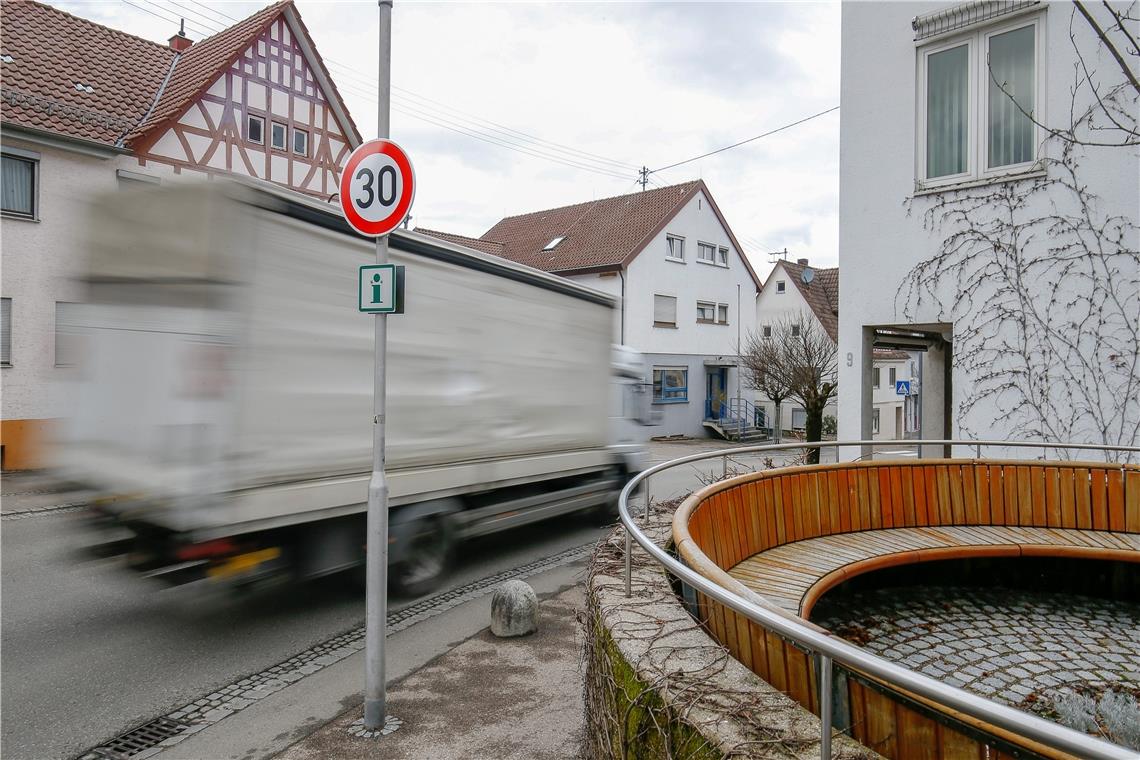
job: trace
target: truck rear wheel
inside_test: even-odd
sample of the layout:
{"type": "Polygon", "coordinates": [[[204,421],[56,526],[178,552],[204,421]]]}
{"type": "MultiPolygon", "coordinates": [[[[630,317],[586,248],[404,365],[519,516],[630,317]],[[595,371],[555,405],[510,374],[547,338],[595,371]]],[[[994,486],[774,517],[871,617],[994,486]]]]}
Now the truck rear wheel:
{"type": "Polygon", "coordinates": [[[452,526],[445,515],[433,515],[416,521],[408,545],[405,559],[391,569],[390,584],[393,590],[404,596],[422,596],[437,588],[446,574],[451,562],[454,539],[452,526]]]}

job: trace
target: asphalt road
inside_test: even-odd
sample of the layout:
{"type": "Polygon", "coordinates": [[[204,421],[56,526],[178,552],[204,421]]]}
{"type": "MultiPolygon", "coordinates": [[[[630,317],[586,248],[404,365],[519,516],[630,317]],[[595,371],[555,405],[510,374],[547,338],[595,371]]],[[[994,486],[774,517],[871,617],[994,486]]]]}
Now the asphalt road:
{"type": "MultiPolygon", "coordinates": [[[[7,760],[70,758],[131,728],[251,673],[257,672],[363,622],[363,598],[345,582],[334,579],[265,591],[240,599],[182,593],[187,589],[163,591],[111,564],[75,563],[67,554],[79,531],[75,512],[4,521],[2,532],[2,662],[0,666],[0,695],[4,705],[0,754],[7,760]]],[[[598,539],[605,531],[576,515],[464,544],[446,587],[454,587],[598,539]]],[[[416,600],[391,599],[391,612],[416,600]]]]}

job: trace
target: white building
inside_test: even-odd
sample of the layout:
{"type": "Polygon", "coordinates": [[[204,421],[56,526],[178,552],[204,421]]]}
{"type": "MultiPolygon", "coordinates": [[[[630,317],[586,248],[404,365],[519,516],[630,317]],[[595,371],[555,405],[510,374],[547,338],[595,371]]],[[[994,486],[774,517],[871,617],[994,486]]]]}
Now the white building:
{"type": "Polygon", "coordinates": [[[80,299],[84,226],[88,198],[126,183],[159,182],[232,173],[268,180],[323,199],[335,192],[339,168],[360,137],[291,2],[278,3],[197,44],[178,34],[165,46],[70,15],[44,4],[29,1],[4,5],[1,119],[3,176],[0,341],[0,380],[3,386],[0,444],[4,469],[23,469],[43,465],[43,443],[58,409],[51,392],[73,359],[66,328],[68,308],[80,299]]]}
{"type": "MultiPolygon", "coordinates": [[[[837,341],[839,332],[840,277],[838,268],[813,269],[806,258],[795,261],[778,260],[764,283],[756,303],[757,338],[768,337],[783,322],[803,314],[809,315],[832,341],[837,341]]],[[[872,434],[875,439],[901,439],[918,428],[907,425],[907,407],[916,405],[917,396],[898,395],[896,381],[912,382],[913,393],[917,393],[917,384],[913,382],[911,358],[904,352],[879,348],[874,353],[872,376],[873,399],[872,416],[872,434]]],[[[801,405],[789,399],[781,403],[780,418],[781,437],[804,432],[806,413],[801,405]]],[[[756,390],[756,405],[764,410],[768,427],[776,425],[775,403],[756,390]]],[[[836,417],[838,405],[834,402],[825,407],[824,416],[836,417]]]]}
{"type": "Polygon", "coordinates": [[[710,432],[704,421],[720,419],[750,394],[738,371],[739,345],[753,327],[755,299],[761,283],[703,181],[698,181],[505,218],[477,239],[424,231],[566,277],[614,295],[622,303],[613,338],[646,354],[655,408],[660,411],[661,424],[654,434],[702,436],[710,432]]]}
{"type": "MultiPolygon", "coordinates": [[[[1112,48],[1136,71],[1137,58],[1113,14],[1126,6],[1084,3],[1111,44],[1105,44],[1074,5],[1033,2],[965,3],[851,3],[843,5],[840,251],[845,294],[840,303],[840,437],[869,436],[873,425],[872,352],[877,345],[923,350],[921,425],[922,438],[1039,439],[1140,444],[1140,181],[1136,147],[1109,147],[1135,137],[1140,106],[1112,48]]],[[[1134,20],[1122,22],[1134,41],[1138,31],[1134,20]]]]}

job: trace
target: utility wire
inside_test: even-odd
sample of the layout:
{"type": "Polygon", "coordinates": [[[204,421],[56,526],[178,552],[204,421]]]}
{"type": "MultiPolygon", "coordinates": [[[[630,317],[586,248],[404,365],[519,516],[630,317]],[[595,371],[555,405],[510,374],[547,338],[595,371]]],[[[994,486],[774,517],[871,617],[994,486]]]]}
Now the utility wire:
{"type": "MultiPolygon", "coordinates": [[[[125,4],[143,12],[172,24],[178,24],[181,19],[177,18],[173,19],[141,6],[127,0],[120,0],[125,4]]],[[[214,32],[207,29],[203,29],[200,24],[187,22],[187,26],[193,26],[198,27],[197,32],[208,36],[214,32]]]]}
{"type": "Polygon", "coordinates": [[[695,157],[684,160],[656,169],[650,170],[650,174],[666,170],[708,157],[740,146],[785,130],[837,110],[840,106],[836,106],[761,134],[695,157]]]}
{"type": "Polygon", "coordinates": [[[159,5],[155,0],[151,0],[151,4],[169,12],[184,15],[183,12],[195,15],[190,19],[200,26],[206,26],[211,29],[212,34],[224,30],[224,25],[217,21],[206,16],[200,12],[173,0],[164,0],[170,5],[175,6],[182,11],[178,11],[159,5]]]}

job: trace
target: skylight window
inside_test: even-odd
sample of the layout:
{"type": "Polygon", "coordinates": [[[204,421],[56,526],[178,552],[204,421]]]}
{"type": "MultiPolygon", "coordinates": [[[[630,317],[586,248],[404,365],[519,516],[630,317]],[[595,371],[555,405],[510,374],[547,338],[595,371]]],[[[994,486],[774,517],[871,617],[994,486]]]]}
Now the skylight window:
{"type": "Polygon", "coordinates": [[[0,55],[0,61],[3,61],[5,63],[12,63],[15,59],[10,55],[6,53],[0,55]]]}
{"type": "Polygon", "coordinates": [[[552,239],[543,249],[544,251],[548,251],[552,250],[560,243],[565,239],[565,236],[560,236],[552,239]]]}
{"type": "Polygon", "coordinates": [[[84,92],[88,94],[92,94],[94,92],[94,88],[90,85],[85,84],[76,82],[75,86],[76,90],[80,92],[84,92]]]}

